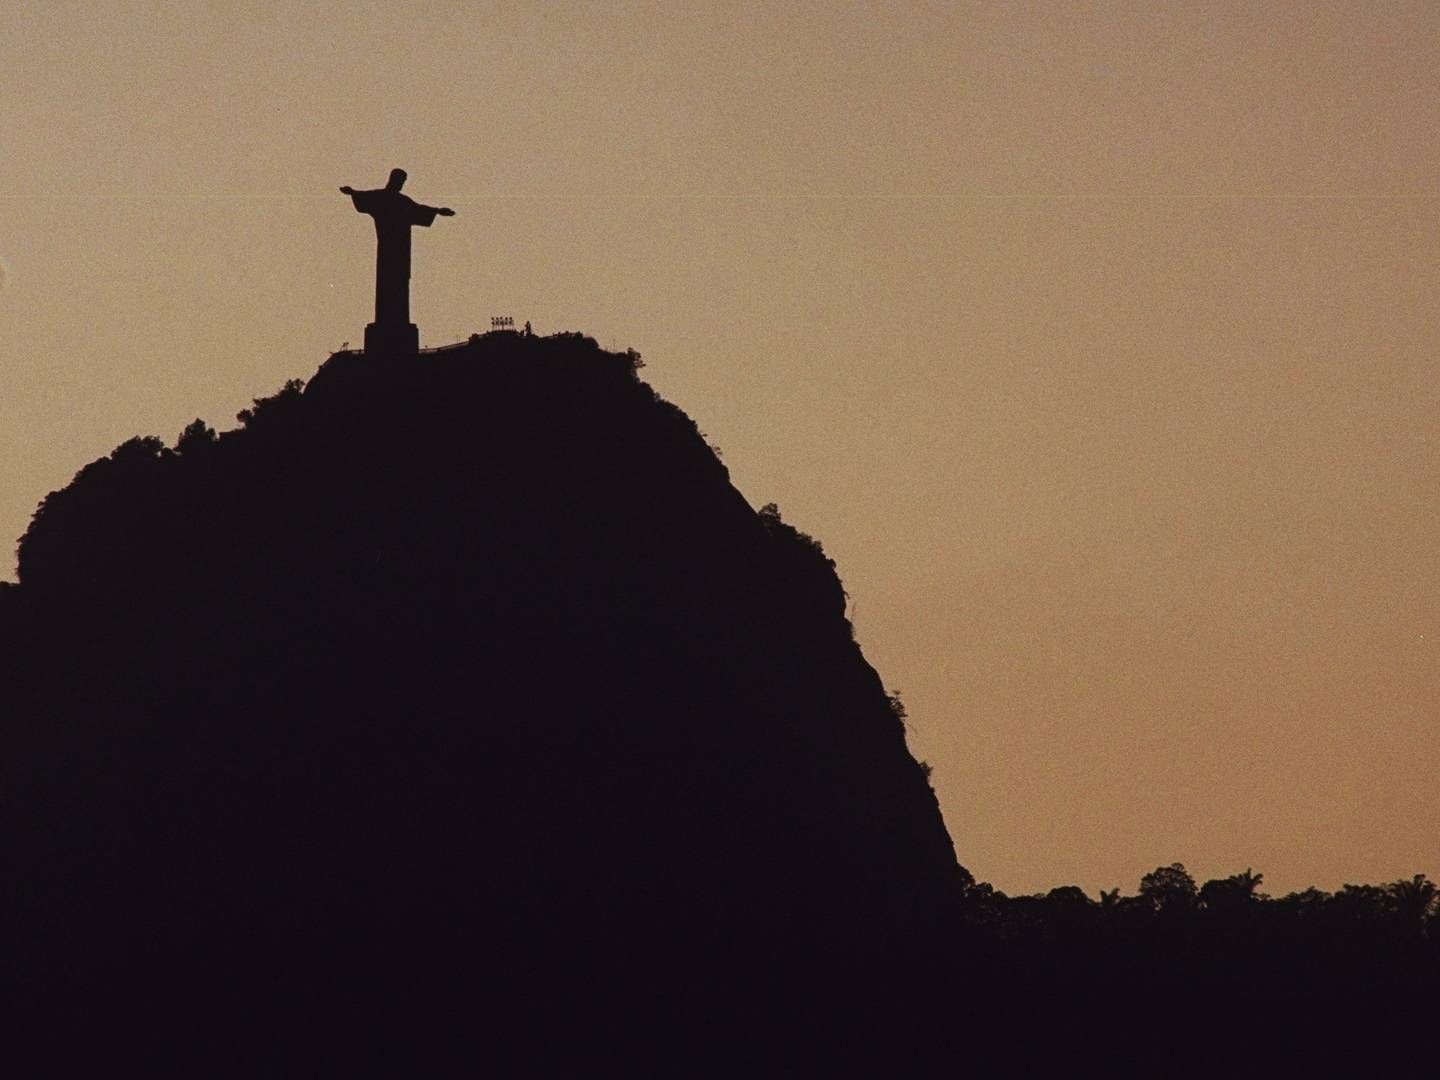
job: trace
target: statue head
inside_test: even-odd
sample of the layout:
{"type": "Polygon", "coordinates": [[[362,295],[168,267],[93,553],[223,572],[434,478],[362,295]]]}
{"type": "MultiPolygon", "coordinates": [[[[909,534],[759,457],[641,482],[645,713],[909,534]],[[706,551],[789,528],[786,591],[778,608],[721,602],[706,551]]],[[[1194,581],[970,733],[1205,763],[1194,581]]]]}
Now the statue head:
{"type": "Polygon", "coordinates": [[[407,174],[404,169],[396,168],[392,168],[386,187],[386,191],[399,192],[403,186],[407,178],[407,174]]]}

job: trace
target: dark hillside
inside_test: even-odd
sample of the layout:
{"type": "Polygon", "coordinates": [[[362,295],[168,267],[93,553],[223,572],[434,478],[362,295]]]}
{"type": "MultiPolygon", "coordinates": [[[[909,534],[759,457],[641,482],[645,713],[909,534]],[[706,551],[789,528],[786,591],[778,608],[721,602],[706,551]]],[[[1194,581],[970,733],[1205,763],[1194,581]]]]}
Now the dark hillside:
{"type": "Polygon", "coordinates": [[[383,1075],[566,1068],[606,1061],[697,1071],[696,1047],[715,1071],[862,1052],[876,1004],[900,992],[886,978],[965,884],[923,770],[907,750],[899,715],[853,640],[833,566],[813,541],[743,499],[691,421],[637,379],[632,357],[601,352],[589,338],[494,334],[402,364],[345,353],[242,414],[243,427],[218,436],[197,422],[172,450],[153,438],[128,441],[43,502],[20,546],[20,585],[0,591],[0,663],[3,667],[8,921],[27,927],[9,978],[23,1008],[65,1007],[87,1029],[164,1058],[189,1075],[311,1073],[316,1062],[383,1075]]]}
{"type": "Polygon", "coordinates": [[[1440,889],[1426,877],[1269,897],[1255,869],[1200,883],[1178,862],[1144,875],[1134,896],[1061,887],[1037,896],[1005,896],[958,866],[923,767],[906,751],[903,715],[853,641],[835,568],[812,540],[740,496],[693,423],[636,378],[636,357],[606,353],[578,334],[540,339],[503,332],[396,364],[345,353],[242,414],[242,428],[218,436],[198,421],[175,444],[132,439],[44,501],[20,547],[21,583],[0,588],[0,906],[5,1066],[28,1044],[41,1054],[6,1075],[266,1076],[1349,1076],[1434,1074],[1433,991],[1440,974],[1440,889]]]}

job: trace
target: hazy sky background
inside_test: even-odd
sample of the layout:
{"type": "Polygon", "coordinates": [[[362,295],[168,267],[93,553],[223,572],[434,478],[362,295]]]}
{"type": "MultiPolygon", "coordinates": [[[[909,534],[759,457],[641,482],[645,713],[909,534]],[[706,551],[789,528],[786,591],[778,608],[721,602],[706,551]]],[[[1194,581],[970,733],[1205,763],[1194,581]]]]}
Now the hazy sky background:
{"type": "Polygon", "coordinates": [[[195,416],[231,428],[235,411],[360,339],[372,305],[373,228],[335,188],[380,186],[393,164],[410,170],[409,195],[458,212],[416,236],[412,310],[428,345],[461,339],[499,313],[644,353],[647,380],[699,421],[753,505],[774,501],[838,561],[864,651],[910,708],[912,749],[928,761],[961,862],[1010,893],[1067,883],[1134,890],[1142,873],[1178,858],[1201,879],[1255,867],[1271,892],[1440,872],[1440,452],[1435,344],[1440,338],[1440,6],[1433,3],[554,4],[0,2],[0,543],[19,537],[37,500],[134,433],[173,437],[195,416]]]}

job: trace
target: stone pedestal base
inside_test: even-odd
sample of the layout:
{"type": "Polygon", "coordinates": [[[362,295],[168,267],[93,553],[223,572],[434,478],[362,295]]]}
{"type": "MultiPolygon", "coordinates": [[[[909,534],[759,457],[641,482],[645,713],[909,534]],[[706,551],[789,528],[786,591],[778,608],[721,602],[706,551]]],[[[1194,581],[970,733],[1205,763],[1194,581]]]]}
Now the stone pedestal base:
{"type": "Polygon", "coordinates": [[[390,356],[413,355],[418,354],[419,344],[417,324],[381,324],[373,323],[366,326],[364,344],[365,354],[374,356],[383,355],[390,356]]]}

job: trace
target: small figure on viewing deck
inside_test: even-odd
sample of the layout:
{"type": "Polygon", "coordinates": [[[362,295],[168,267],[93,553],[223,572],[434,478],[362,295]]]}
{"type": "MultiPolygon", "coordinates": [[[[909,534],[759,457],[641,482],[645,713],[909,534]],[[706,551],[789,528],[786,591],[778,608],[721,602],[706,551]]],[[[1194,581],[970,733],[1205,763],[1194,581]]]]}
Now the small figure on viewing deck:
{"type": "Polygon", "coordinates": [[[453,209],[423,206],[400,192],[408,176],[403,169],[394,168],[384,189],[358,191],[343,185],[339,191],[350,196],[357,211],[374,217],[378,244],[376,268],[376,300],[375,321],[365,328],[365,350],[367,354],[390,353],[413,353],[418,351],[418,329],[409,319],[409,287],[411,256],[410,229],[414,226],[429,227],[436,216],[453,216],[453,209]]]}

